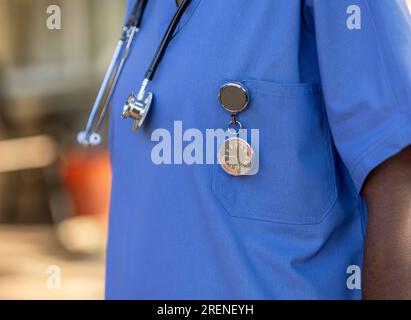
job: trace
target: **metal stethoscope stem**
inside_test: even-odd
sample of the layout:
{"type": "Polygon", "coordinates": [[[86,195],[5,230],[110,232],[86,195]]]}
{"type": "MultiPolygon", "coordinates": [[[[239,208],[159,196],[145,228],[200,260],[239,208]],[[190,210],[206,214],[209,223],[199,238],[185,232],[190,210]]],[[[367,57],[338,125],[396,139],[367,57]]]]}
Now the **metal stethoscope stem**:
{"type": "Polygon", "coordinates": [[[105,101],[99,120],[97,124],[96,129],[98,131],[100,130],[104,120],[108,107],[108,105],[112,97],[124,66],[129,54],[133,40],[136,35],[139,31],[140,30],[136,27],[132,27],[129,31],[130,35],[125,47],[124,52],[122,59],[121,59],[116,72],[113,78],[113,84],[110,88],[110,90],[105,101]]]}
{"type": "Polygon", "coordinates": [[[106,73],[88,119],[85,130],[79,133],[77,139],[80,144],[87,146],[94,146],[100,144],[101,140],[101,135],[98,133],[103,123],[108,106],[113,94],[123,67],[128,57],[130,47],[134,37],[138,33],[138,29],[134,27],[129,28],[131,29],[125,28],[124,33],[130,34],[124,39],[123,37],[118,43],[108,69],[106,73]],[[123,47],[126,42],[127,44],[126,48],[123,47]],[[109,90],[107,95],[106,96],[107,90],[109,90]]]}
{"type": "Polygon", "coordinates": [[[104,121],[108,106],[112,97],[124,66],[127,60],[133,42],[140,29],[140,25],[147,2],[147,0],[139,0],[134,7],[126,25],[123,28],[120,40],[119,40],[109,66],[107,70],[91,111],[84,131],[80,132],[77,137],[78,142],[84,146],[95,146],[101,144],[101,136],[99,132],[104,121]]]}

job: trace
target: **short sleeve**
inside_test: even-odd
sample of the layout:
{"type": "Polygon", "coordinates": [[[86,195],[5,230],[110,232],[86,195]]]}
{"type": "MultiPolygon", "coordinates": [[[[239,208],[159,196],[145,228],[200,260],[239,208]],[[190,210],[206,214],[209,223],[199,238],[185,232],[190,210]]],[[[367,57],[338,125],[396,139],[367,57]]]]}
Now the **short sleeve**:
{"type": "Polygon", "coordinates": [[[327,114],[336,147],[350,173],[359,193],[367,176],[377,166],[411,144],[411,19],[405,0],[306,0],[304,4],[304,15],[316,39],[321,79],[327,114]]]}

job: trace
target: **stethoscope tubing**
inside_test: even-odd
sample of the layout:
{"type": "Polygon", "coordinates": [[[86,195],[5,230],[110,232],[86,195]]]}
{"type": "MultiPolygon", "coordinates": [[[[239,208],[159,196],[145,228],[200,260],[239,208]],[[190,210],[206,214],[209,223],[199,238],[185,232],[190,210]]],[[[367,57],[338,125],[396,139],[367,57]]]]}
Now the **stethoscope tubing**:
{"type": "Polygon", "coordinates": [[[148,0],[139,0],[134,8],[126,25],[126,27],[135,27],[139,30],[141,23],[146,6],[148,2],[148,0]]]}
{"type": "Polygon", "coordinates": [[[154,56],[151,64],[149,68],[146,73],[145,77],[148,81],[152,80],[157,69],[164,55],[178,25],[182,17],[191,1],[192,0],[183,0],[179,6],[172,20],[169,25],[167,30],[163,37],[163,38],[154,56]]]}

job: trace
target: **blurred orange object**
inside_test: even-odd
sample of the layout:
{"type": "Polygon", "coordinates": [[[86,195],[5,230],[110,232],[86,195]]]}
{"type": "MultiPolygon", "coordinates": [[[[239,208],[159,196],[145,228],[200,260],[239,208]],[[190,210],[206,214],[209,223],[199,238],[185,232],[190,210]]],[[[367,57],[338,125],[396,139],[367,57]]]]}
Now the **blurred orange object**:
{"type": "Polygon", "coordinates": [[[73,152],[65,155],[62,170],[62,178],[65,186],[72,197],[77,215],[85,215],[97,217],[102,220],[106,225],[108,218],[110,193],[111,179],[111,171],[109,155],[106,151],[89,153],[73,152]]]}

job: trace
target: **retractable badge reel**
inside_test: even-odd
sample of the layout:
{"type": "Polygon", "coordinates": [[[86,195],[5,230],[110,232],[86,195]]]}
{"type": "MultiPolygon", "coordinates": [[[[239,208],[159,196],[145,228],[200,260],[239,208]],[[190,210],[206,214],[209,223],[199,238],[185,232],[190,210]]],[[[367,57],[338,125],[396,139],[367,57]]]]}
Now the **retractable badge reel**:
{"type": "Polygon", "coordinates": [[[218,149],[218,156],[219,164],[225,172],[233,176],[249,175],[253,168],[254,158],[254,153],[252,147],[245,140],[240,137],[240,130],[243,129],[243,125],[237,120],[237,115],[246,109],[249,104],[249,94],[247,89],[243,84],[235,82],[225,83],[220,89],[219,100],[221,105],[225,110],[231,114],[231,120],[228,126],[228,132],[230,136],[218,149]]]}

